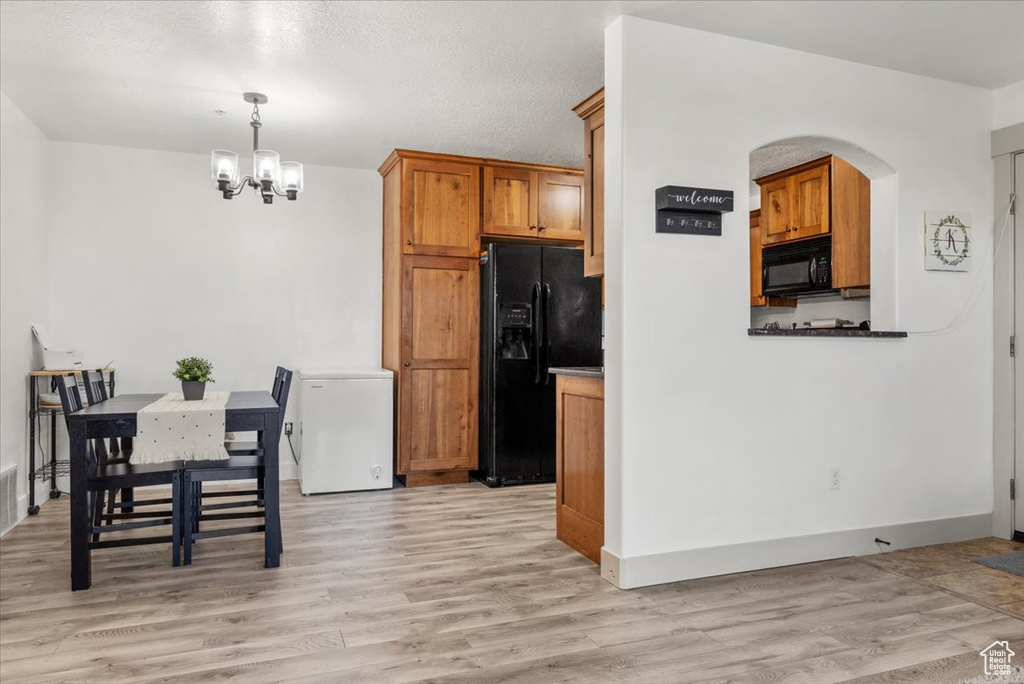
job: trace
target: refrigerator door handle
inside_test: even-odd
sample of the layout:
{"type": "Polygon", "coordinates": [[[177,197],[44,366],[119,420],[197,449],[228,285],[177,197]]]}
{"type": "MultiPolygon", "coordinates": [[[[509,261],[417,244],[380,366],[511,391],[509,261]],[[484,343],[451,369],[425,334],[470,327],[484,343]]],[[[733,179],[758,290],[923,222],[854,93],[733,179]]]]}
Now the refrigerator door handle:
{"type": "Polygon", "coordinates": [[[542,345],[541,314],[540,309],[542,304],[541,297],[541,284],[538,282],[533,285],[532,298],[532,315],[533,333],[531,337],[532,356],[534,364],[535,376],[534,380],[535,384],[541,384],[541,374],[543,365],[540,358],[542,345]]]}
{"type": "Polygon", "coordinates": [[[543,385],[549,385],[551,375],[548,371],[550,356],[550,349],[551,345],[550,338],[550,328],[551,302],[552,300],[550,284],[545,283],[544,288],[544,324],[543,328],[544,362],[544,378],[543,385]]]}

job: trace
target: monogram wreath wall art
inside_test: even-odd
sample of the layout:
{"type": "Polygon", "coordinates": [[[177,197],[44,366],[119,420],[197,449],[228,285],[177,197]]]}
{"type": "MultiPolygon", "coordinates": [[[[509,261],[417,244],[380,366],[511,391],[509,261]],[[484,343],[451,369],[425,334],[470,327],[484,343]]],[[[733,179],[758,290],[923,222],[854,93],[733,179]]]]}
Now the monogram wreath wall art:
{"type": "Polygon", "coordinates": [[[927,270],[948,271],[969,271],[971,263],[971,217],[969,213],[945,212],[925,212],[925,266],[927,270]]]}

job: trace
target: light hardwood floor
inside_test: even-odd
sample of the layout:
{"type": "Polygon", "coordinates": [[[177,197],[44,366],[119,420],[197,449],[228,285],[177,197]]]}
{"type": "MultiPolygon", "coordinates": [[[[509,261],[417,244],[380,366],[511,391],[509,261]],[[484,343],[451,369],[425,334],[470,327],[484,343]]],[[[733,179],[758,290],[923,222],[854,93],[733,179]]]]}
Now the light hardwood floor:
{"type": "MultiPolygon", "coordinates": [[[[953,572],[926,573],[928,582],[914,576],[911,556],[838,560],[619,592],[600,578],[596,567],[554,539],[554,493],[552,485],[491,490],[475,484],[303,498],[289,481],[282,492],[285,551],[279,570],[261,568],[261,543],[255,536],[203,540],[196,548],[192,567],[171,568],[169,548],[149,547],[95,552],[92,590],[69,592],[67,498],[47,503],[38,517],[25,521],[0,541],[0,679],[4,682],[460,682],[802,682],[957,681],[983,673],[978,651],[996,639],[1007,639],[1024,660],[1024,621],[1010,614],[1024,589],[1021,577],[1001,576],[998,611],[968,600],[964,585],[940,577],[974,570],[960,562],[967,551],[959,547],[953,572]]],[[[943,547],[933,547],[919,553],[941,564],[943,547]]]]}

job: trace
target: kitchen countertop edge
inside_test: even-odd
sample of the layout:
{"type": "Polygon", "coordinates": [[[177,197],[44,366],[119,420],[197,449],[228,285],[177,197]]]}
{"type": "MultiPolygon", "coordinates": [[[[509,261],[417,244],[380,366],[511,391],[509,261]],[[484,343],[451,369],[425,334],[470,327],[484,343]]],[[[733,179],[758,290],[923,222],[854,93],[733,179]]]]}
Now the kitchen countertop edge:
{"type": "Polygon", "coordinates": [[[908,333],[904,331],[885,331],[863,330],[852,328],[815,328],[781,329],[772,330],[751,328],[747,331],[749,336],[754,337],[831,337],[854,338],[901,339],[908,338],[908,333]]]}
{"type": "Polygon", "coordinates": [[[579,367],[553,367],[548,369],[549,374],[602,379],[604,378],[604,370],[601,368],[579,367]]]}

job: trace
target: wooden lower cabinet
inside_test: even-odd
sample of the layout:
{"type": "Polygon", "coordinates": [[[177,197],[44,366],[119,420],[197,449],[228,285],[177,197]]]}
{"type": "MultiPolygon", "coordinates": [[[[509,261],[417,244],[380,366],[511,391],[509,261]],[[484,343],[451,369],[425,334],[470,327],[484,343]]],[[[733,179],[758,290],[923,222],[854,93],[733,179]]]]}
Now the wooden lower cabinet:
{"type": "Polygon", "coordinates": [[[594,562],[600,564],[601,550],[604,540],[604,379],[558,375],[556,389],[556,514],[557,538],[594,562]]]}
{"type": "Polygon", "coordinates": [[[407,486],[415,486],[468,481],[468,474],[477,464],[476,423],[476,373],[467,368],[440,369],[430,368],[419,368],[407,372],[403,395],[404,405],[400,413],[403,424],[400,428],[403,443],[400,450],[405,462],[404,472],[407,486]]]}
{"type": "Polygon", "coordinates": [[[479,347],[479,260],[471,259],[417,256],[403,258],[402,281],[402,321],[401,366],[398,371],[397,473],[405,476],[407,486],[467,481],[469,471],[477,467],[477,422],[479,347]]]}

